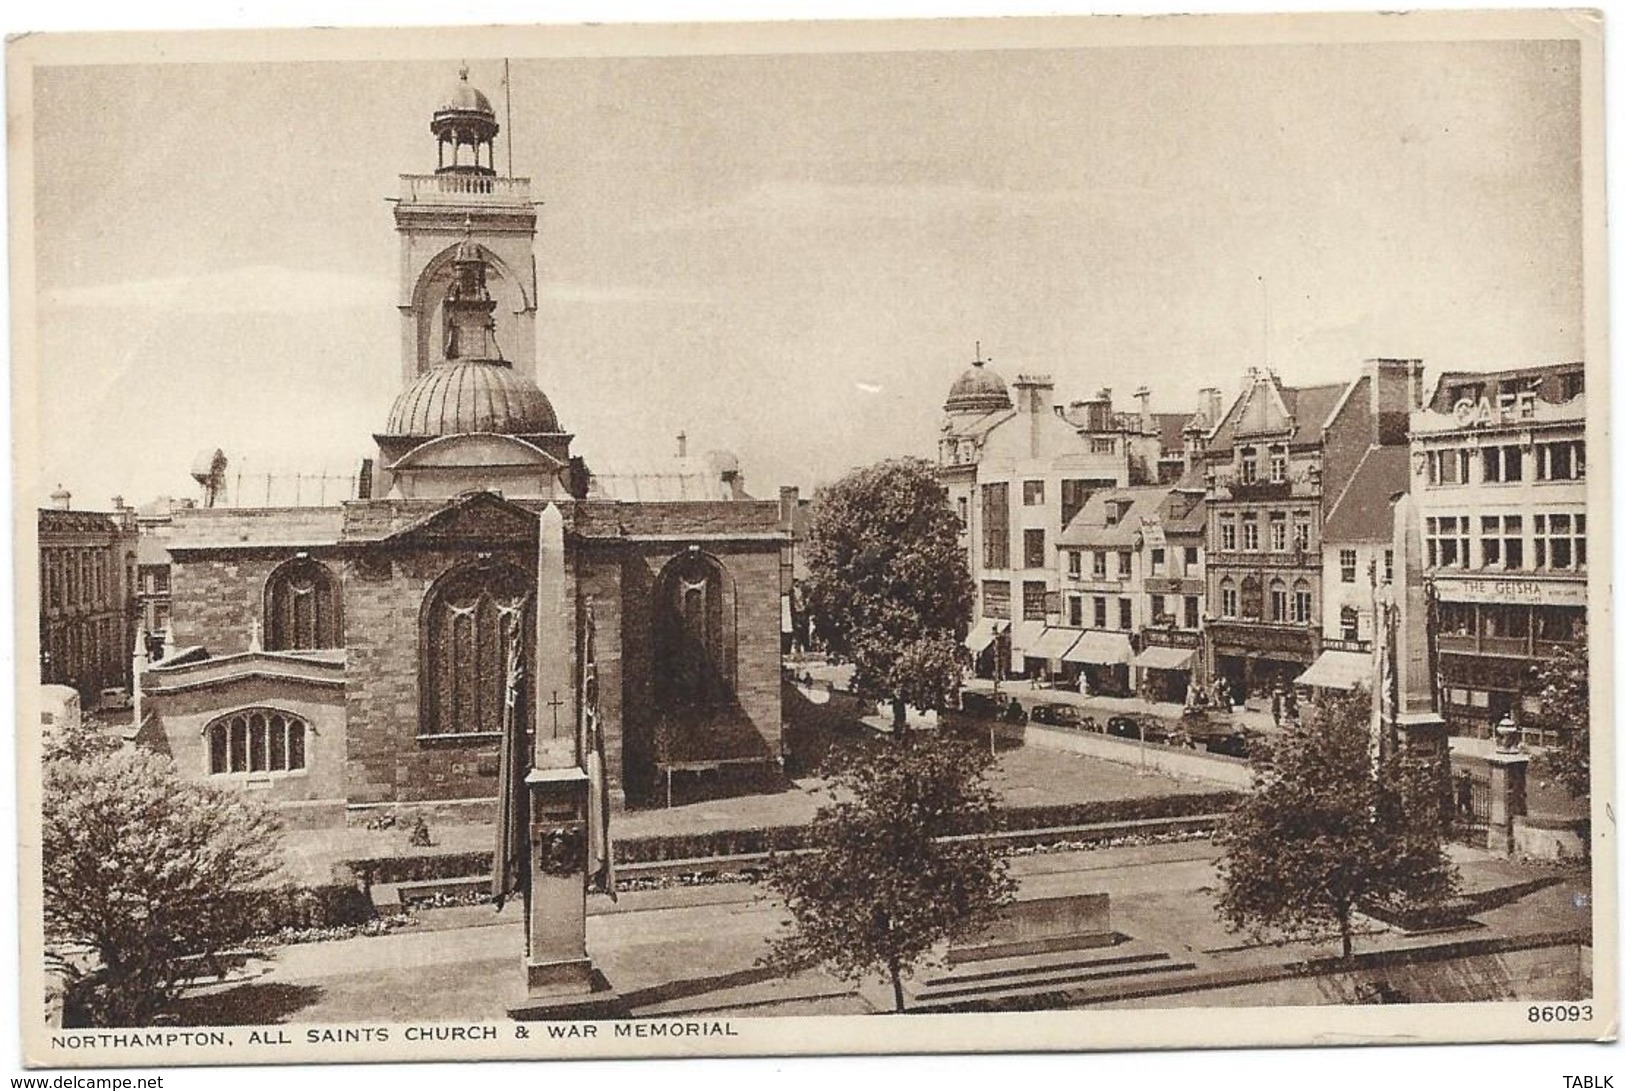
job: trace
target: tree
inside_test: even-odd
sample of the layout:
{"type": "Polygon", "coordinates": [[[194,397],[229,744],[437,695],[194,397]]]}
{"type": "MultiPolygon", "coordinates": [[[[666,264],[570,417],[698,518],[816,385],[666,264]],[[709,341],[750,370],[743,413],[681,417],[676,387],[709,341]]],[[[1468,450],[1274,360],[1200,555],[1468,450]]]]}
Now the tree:
{"type": "Polygon", "coordinates": [[[1562,646],[1552,657],[1537,662],[1532,669],[1532,691],[1538,702],[1538,710],[1528,715],[1529,724],[1558,734],[1561,742],[1546,753],[1545,761],[1553,776],[1576,798],[1588,796],[1590,787],[1590,750],[1589,649],[1583,629],[1576,644],[1562,646]]]}
{"type": "Polygon", "coordinates": [[[842,979],[854,980],[880,972],[891,983],[896,1010],[904,1011],[902,980],[940,943],[970,935],[990,924],[1015,893],[1003,859],[987,841],[976,838],[944,840],[948,835],[985,833],[996,826],[995,798],[983,775],[987,760],[979,749],[943,733],[920,733],[890,742],[864,742],[837,752],[826,766],[835,802],[820,809],[810,829],[811,852],[773,857],[764,882],[783,899],[791,915],[790,931],[776,941],[767,962],[787,972],[822,964],[842,979]]]}
{"type": "Polygon", "coordinates": [[[1352,959],[1352,918],[1356,911],[1383,903],[1420,908],[1439,905],[1455,892],[1456,874],[1445,853],[1439,763],[1385,757],[1374,768],[1369,748],[1370,697],[1358,694],[1326,700],[1304,724],[1289,727],[1273,744],[1271,768],[1259,768],[1252,793],[1227,817],[1214,838],[1220,850],[1218,910],[1233,930],[1274,928],[1294,937],[1313,936],[1333,925],[1339,930],[1344,961],[1352,959]]]}
{"type": "Polygon", "coordinates": [[[45,762],[42,838],[46,940],[59,951],[86,950],[93,959],[65,958],[57,964],[66,972],[69,1019],[81,1025],[119,1026],[146,1025],[176,999],[184,980],[253,933],[252,896],[277,869],[277,822],[266,808],[236,793],[182,779],[170,760],[146,750],[127,750],[45,762]]]}
{"type": "Polygon", "coordinates": [[[809,535],[807,605],[829,650],[854,664],[853,687],[859,695],[892,702],[893,724],[900,736],[906,731],[905,708],[910,703],[929,709],[946,708],[958,684],[957,637],[970,615],[973,590],[960,535],[963,528],[929,462],[903,458],[856,470],[814,497],[809,535]]]}

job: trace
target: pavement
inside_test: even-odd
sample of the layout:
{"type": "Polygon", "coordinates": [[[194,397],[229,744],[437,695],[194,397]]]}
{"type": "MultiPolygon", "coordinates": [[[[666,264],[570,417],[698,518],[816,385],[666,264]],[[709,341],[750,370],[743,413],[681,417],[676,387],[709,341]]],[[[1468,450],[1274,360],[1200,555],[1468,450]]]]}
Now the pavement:
{"type": "MultiPolygon", "coordinates": [[[[251,981],[202,989],[188,998],[182,1020],[202,1026],[241,1023],[501,1020],[517,995],[524,938],[519,909],[481,906],[420,912],[419,926],[383,935],[276,949],[251,981]]],[[[732,883],[623,893],[617,903],[596,895],[588,901],[587,941],[596,964],[637,1014],[860,1014],[875,1010],[874,991],[815,971],[784,978],[763,969],[759,962],[786,919],[782,906],[754,884],[732,883]]],[[[1206,840],[1020,856],[1009,861],[1024,898],[1099,891],[1111,895],[1112,926],[1142,948],[1164,950],[1204,975],[1337,954],[1337,940],[1271,944],[1226,931],[1213,909],[1215,848],[1206,840]]],[[[1466,892],[1481,897],[1472,937],[1534,933],[1581,926],[1590,920],[1589,888],[1583,873],[1510,862],[1473,848],[1451,847],[1466,892]]],[[[1405,936],[1375,921],[1362,921],[1355,949],[1370,951],[1435,942],[1438,937],[1405,936]]]]}

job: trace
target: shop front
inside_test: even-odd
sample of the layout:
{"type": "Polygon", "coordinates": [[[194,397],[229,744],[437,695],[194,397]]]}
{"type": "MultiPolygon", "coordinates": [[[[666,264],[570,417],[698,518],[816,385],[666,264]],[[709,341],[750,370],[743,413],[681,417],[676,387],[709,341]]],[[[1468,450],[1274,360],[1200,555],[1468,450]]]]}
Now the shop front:
{"type": "Polygon", "coordinates": [[[1064,655],[1064,661],[1078,665],[1082,673],[1082,693],[1106,696],[1131,696],[1133,692],[1130,682],[1130,665],[1135,655],[1127,633],[1091,630],[1084,632],[1064,655]]]}
{"type": "Polygon", "coordinates": [[[1222,679],[1234,703],[1267,701],[1272,693],[1287,690],[1319,658],[1316,637],[1312,630],[1216,622],[1209,625],[1215,683],[1222,679]]]}
{"type": "Polygon", "coordinates": [[[1185,703],[1190,692],[1192,671],[1196,660],[1197,650],[1193,643],[1190,647],[1148,643],[1132,662],[1136,675],[1136,690],[1151,701],[1185,703]]]}
{"type": "Polygon", "coordinates": [[[1008,673],[1004,666],[1008,661],[1008,648],[1002,646],[1011,623],[1004,619],[983,617],[975,623],[962,642],[971,657],[975,676],[983,678],[1002,678],[1008,673]]]}

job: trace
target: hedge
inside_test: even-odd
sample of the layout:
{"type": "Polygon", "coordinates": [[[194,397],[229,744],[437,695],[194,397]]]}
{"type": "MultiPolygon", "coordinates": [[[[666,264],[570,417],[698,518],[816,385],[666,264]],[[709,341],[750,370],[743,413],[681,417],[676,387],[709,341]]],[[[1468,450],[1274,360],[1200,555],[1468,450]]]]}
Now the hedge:
{"type": "Polygon", "coordinates": [[[362,924],[375,917],[375,910],[368,895],[353,883],[330,883],[312,887],[288,886],[248,891],[236,891],[226,896],[231,910],[242,915],[251,923],[250,935],[265,936],[284,931],[340,927],[362,924]]]}
{"type": "MultiPolygon", "coordinates": [[[[1012,808],[998,811],[998,829],[1006,831],[1025,831],[1147,819],[1188,817],[1229,811],[1241,799],[1241,792],[1217,791],[1012,808]]],[[[618,864],[634,864],[757,854],[803,848],[809,844],[809,826],[773,826],[684,834],[646,836],[615,841],[615,854],[618,864]]],[[[352,860],[346,864],[364,885],[460,878],[491,873],[492,852],[481,851],[436,855],[389,856],[352,860]]]]}

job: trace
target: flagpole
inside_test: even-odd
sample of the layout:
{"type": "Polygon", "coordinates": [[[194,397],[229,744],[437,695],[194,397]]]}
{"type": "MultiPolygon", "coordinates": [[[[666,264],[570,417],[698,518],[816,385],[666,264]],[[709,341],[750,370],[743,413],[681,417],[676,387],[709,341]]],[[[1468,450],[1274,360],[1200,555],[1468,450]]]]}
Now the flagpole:
{"type": "Polygon", "coordinates": [[[509,58],[504,57],[504,75],[503,79],[505,103],[507,138],[508,177],[513,178],[513,161],[512,138],[513,134],[511,104],[511,87],[509,58]]]}

